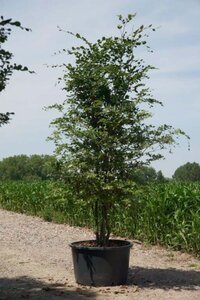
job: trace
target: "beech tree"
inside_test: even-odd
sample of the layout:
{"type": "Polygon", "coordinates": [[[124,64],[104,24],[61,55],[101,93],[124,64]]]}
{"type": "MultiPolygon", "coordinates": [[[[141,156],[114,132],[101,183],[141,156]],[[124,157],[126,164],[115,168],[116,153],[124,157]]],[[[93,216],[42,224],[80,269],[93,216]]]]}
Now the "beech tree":
{"type": "Polygon", "coordinates": [[[50,107],[58,110],[61,115],[50,123],[55,128],[51,138],[56,144],[55,152],[62,163],[63,177],[68,184],[68,188],[83,201],[91,207],[93,212],[97,244],[101,246],[108,244],[111,228],[110,217],[118,203],[126,203],[134,194],[134,174],[133,169],[150,163],[163,157],[162,150],[167,149],[171,150],[178,142],[177,138],[185,133],[179,129],[175,129],[171,126],[164,124],[157,127],[150,122],[153,106],[163,104],[153,97],[150,90],[146,85],[149,73],[154,67],[145,63],[143,59],[137,58],[138,48],[145,47],[149,50],[146,40],[149,31],[155,30],[151,25],[146,27],[142,25],[138,28],[129,31],[130,25],[134,20],[135,15],[129,15],[125,18],[119,15],[119,35],[112,37],[103,37],[92,43],[79,34],[68,33],[83,42],[81,46],[73,47],[66,52],[76,58],[74,63],[63,64],[65,70],[64,79],[64,88],[66,92],[66,100],[61,104],[56,104],[50,107]]]}

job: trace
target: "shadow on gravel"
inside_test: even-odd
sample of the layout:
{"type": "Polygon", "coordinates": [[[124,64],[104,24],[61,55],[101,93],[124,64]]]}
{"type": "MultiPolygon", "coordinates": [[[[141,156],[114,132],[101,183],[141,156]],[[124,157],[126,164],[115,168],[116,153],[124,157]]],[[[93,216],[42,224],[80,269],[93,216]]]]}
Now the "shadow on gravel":
{"type": "Polygon", "coordinates": [[[137,285],[138,287],[145,288],[157,289],[158,288],[168,290],[168,289],[185,290],[195,290],[200,287],[200,272],[191,270],[187,271],[188,270],[183,270],[171,268],[167,269],[146,268],[138,267],[133,267],[129,271],[128,285],[137,285]]]}
{"type": "Polygon", "coordinates": [[[68,285],[58,284],[49,284],[39,280],[34,279],[29,277],[23,276],[24,277],[10,278],[0,278],[0,300],[22,300],[26,299],[37,300],[60,300],[64,299],[71,300],[82,300],[90,298],[95,300],[96,296],[94,292],[87,290],[83,288],[79,288],[68,285]]]}

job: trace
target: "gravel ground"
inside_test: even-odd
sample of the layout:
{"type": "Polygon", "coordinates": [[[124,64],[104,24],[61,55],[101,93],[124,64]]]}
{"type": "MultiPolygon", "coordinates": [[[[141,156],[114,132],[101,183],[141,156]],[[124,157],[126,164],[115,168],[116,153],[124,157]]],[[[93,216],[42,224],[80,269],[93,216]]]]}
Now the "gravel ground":
{"type": "Polygon", "coordinates": [[[126,286],[98,288],[92,287],[86,287],[76,284],[74,278],[71,254],[71,250],[68,244],[73,241],[88,239],[93,238],[93,234],[89,229],[74,227],[46,222],[39,218],[6,211],[0,209],[0,300],[14,300],[29,299],[33,300],[82,299],[82,300],[90,298],[99,300],[110,299],[121,300],[119,299],[155,300],[159,299],[164,300],[170,299],[177,300],[200,300],[200,261],[189,255],[184,253],[171,251],[158,247],[148,247],[134,240],[130,258],[130,268],[128,282],[126,286]]]}

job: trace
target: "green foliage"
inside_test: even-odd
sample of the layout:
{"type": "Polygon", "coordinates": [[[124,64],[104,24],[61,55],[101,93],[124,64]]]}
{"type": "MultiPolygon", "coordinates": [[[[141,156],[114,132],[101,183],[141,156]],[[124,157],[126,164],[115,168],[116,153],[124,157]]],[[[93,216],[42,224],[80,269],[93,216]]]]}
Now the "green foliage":
{"type": "MultiPolygon", "coordinates": [[[[12,19],[4,19],[2,15],[0,18],[0,93],[4,90],[9,80],[13,73],[13,71],[27,71],[31,73],[34,73],[30,71],[29,71],[27,67],[20,64],[12,63],[13,55],[11,52],[3,48],[3,43],[7,42],[8,38],[12,31],[12,27],[17,27],[23,30],[30,31],[30,29],[22,27],[20,22],[18,21],[12,21],[12,19]]],[[[13,113],[8,112],[6,113],[0,113],[0,126],[9,122],[10,118],[10,117],[13,113]]]]}
{"type": "Polygon", "coordinates": [[[133,171],[133,178],[136,183],[141,184],[146,184],[152,182],[160,182],[158,183],[164,182],[167,180],[164,176],[161,171],[155,172],[157,171],[153,168],[148,166],[140,166],[142,167],[134,168],[133,171]]]}
{"type": "Polygon", "coordinates": [[[73,47],[67,52],[75,58],[75,64],[65,64],[65,71],[64,80],[67,97],[63,104],[56,104],[50,108],[56,108],[62,115],[50,124],[56,128],[51,138],[56,144],[56,155],[60,158],[63,169],[63,177],[75,195],[92,206],[96,225],[96,237],[99,245],[105,245],[109,238],[111,227],[110,217],[114,210],[116,202],[122,203],[127,201],[134,193],[134,169],[163,157],[160,151],[167,148],[171,149],[176,143],[178,135],[185,135],[182,131],[165,124],[157,127],[148,122],[152,116],[151,109],[157,104],[163,103],[153,98],[148,87],[145,86],[149,71],[155,68],[146,64],[142,59],[137,58],[138,48],[147,47],[145,37],[147,32],[153,29],[151,25],[147,27],[141,26],[133,31],[128,32],[127,29],[134,18],[133,14],[124,19],[120,14],[119,18],[120,24],[118,25],[119,35],[114,37],[104,37],[91,44],[87,39],[78,34],[69,33],[84,42],[85,46],[73,47]]]}
{"type": "Polygon", "coordinates": [[[54,156],[46,155],[33,155],[29,156],[25,155],[18,155],[6,158],[0,161],[0,180],[33,180],[33,179],[37,180],[41,179],[42,180],[46,180],[52,178],[57,178],[59,173],[58,172],[57,160],[54,156]]]}
{"type": "Polygon", "coordinates": [[[200,181],[200,166],[199,164],[194,162],[192,163],[189,162],[185,164],[176,169],[176,170],[173,176],[173,179],[181,181],[190,181],[194,182],[196,181],[200,181]]]}
{"type": "Polygon", "coordinates": [[[169,180],[165,178],[161,170],[160,169],[157,173],[156,177],[156,181],[160,183],[163,183],[168,181],[169,180]]]}

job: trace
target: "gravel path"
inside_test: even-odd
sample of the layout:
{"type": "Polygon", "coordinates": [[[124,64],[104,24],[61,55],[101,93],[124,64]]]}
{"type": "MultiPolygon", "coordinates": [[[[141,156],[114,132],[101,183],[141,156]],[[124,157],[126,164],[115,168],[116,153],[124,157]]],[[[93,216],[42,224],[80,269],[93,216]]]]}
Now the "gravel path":
{"type": "Polygon", "coordinates": [[[75,284],[74,279],[71,254],[71,250],[68,245],[70,242],[80,240],[93,238],[93,234],[89,229],[74,227],[46,222],[38,218],[6,211],[0,209],[0,300],[17,300],[21,299],[42,300],[72,299],[82,300],[90,298],[99,300],[108,299],[112,299],[119,300],[123,299],[152,300],[165,300],[169,299],[178,300],[200,300],[200,261],[187,254],[176,252],[168,251],[160,247],[147,247],[135,241],[131,250],[129,278],[127,286],[110,287],[104,288],[86,287],[75,284]]]}

